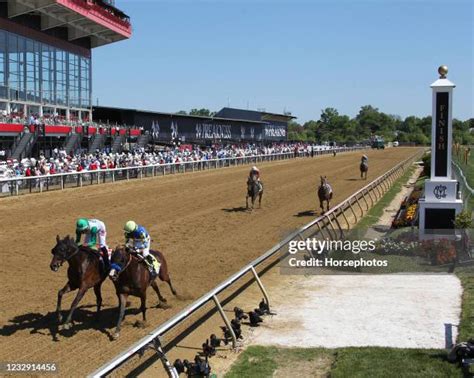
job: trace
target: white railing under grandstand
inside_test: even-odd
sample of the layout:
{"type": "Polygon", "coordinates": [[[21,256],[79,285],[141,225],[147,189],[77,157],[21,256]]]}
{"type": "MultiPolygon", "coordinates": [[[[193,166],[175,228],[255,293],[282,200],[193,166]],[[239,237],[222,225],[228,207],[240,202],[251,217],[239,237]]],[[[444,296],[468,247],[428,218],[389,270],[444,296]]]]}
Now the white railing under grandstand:
{"type": "Polygon", "coordinates": [[[205,160],[135,166],[96,170],[90,170],[78,172],[71,172],[29,177],[17,176],[0,179],[0,196],[16,195],[77,187],[134,179],[140,179],[170,174],[183,173],[250,164],[255,164],[263,162],[288,159],[298,157],[307,157],[359,150],[367,147],[356,146],[358,147],[339,147],[332,149],[294,152],[290,152],[250,156],[224,158],[205,160]]]}
{"type": "MultiPolygon", "coordinates": [[[[309,237],[325,229],[329,238],[338,237],[339,232],[344,232],[339,223],[338,217],[344,218],[349,228],[351,228],[345,212],[353,213],[355,222],[363,216],[364,210],[369,211],[368,200],[373,205],[379,200],[390,187],[403,173],[412,162],[421,157],[423,151],[419,150],[411,156],[371,182],[331,209],[291,234],[262,255],[194,302],[120,354],[89,375],[89,377],[102,377],[111,373],[136,354],[178,325],[210,301],[214,302],[232,336],[232,343],[235,347],[236,339],[226,315],[221,306],[217,295],[248,273],[252,273],[263,294],[268,305],[270,306],[270,301],[257,272],[255,268],[262,263],[279,252],[286,253],[285,249],[290,242],[297,238],[304,240],[305,237],[309,237]],[[366,206],[360,203],[364,201],[366,206]],[[360,218],[356,213],[360,212],[360,218]]],[[[168,372],[170,376],[174,376],[168,372]]]]}

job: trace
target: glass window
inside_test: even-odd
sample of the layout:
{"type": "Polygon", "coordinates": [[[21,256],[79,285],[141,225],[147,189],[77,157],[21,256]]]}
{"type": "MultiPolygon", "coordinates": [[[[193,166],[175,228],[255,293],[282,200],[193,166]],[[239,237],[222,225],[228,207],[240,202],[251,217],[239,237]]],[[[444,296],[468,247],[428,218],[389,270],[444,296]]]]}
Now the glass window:
{"type": "Polygon", "coordinates": [[[89,108],[91,99],[90,70],[91,64],[90,59],[49,46],[33,40],[0,30],[0,98],[8,98],[12,101],[22,101],[80,108],[89,108]]]}
{"type": "Polygon", "coordinates": [[[7,34],[4,30],[0,30],[0,98],[8,98],[8,94],[7,89],[8,88],[7,81],[7,74],[6,70],[7,62],[7,34]]]}

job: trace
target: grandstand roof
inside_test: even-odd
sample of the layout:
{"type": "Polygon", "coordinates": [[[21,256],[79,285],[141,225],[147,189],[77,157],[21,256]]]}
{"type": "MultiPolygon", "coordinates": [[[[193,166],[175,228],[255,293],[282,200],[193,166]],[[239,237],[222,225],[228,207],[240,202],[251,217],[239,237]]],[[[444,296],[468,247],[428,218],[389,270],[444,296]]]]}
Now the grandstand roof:
{"type": "Polygon", "coordinates": [[[60,28],[67,29],[67,40],[71,42],[83,39],[88,39],[92,48],[129,38],[131,34],[131,26],[129,18],[125,13],[117,9],[110,1],[101,0],[8,0],[8,19],[24,24],[44,32],[48,32],[53,29],[60,28]],[[38,18],[38,27],[35,23],[38,18]]]}
{"type": "Polygon", "coordinates": [[[288,122],[289,120],[298,118],[289,114],[284,114],[272,113],[264,111],[239,109],[237,108],[223,107],[220,111],[216,113],[217,116],[222,117],[228,117],[241,120],[252,120],[257,121],[274,120],[278,120],[288,122]]]}
{"type": "Polygon", "coordinates": [[[159,115],[164,116],[177,117],[181,117],[203,119],[219,121],[232,121],[245,122],[255,124],[268,124],[264,121],[245,119],[214,116],[201,116],[185,114],[169,113],[165,112],[161,112],[146,110],[126,108],[98,106],[94,106],[92,111],[99,110],[105,110],[130,112],[145,113],[159,115]]]}

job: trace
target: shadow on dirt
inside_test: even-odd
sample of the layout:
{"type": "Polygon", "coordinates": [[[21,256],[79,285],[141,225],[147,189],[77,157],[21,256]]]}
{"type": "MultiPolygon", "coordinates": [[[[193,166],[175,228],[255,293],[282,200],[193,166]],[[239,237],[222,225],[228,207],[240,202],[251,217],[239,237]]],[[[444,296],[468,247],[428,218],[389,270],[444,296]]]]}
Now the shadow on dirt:
{"type": "MultiPolygon", "coordinates": [[[[59,330],[56,312],[49,312],[45,314],[34,312],[16,316],[8,321],[10,322],[0,328],[0,336],[10,336],[21,331],[30,331],[30,334],[39,334],[47,336],[51,336],[53,341],[59,341],[59,336],[68,338],[73,336],[79,332],[89,330],[96,330],[111,338],[112,334],[108,331],[115,327],[118,315],[116,307],[107,308],[102,310],[99,317],[96,314],[95,305],[88,305],[77,308],[73,317],[73,326],[68,330],[59,330]]],[[[137,308],[130,308],[126,310],[126,315],[138,314],[141,311],[137,308]]],[[[63,320],[68,314],[68,310],[62,310],[63,320]]]]}
{"type": "Polygon", "coordinates": [[[318,215],[316,211],[312,210],[307,210],[298,213],[293,216],[296,217],[313,217],[318,215]]]}
{"type": "Polygon", "coordinates": [[[241,206],[242,207],[226,208],[220,210],[231,213],[232,212],[246,212],[249,210],[245,207],[241,206]]]}

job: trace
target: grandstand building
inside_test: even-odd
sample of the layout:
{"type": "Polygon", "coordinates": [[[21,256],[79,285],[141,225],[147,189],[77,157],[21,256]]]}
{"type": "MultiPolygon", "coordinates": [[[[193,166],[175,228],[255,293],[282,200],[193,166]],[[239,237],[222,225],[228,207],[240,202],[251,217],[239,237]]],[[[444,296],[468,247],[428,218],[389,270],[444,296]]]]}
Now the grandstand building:
{"type": "Polygon", "coordinates": [[[168,113],[131,109],[98,106],[93,108],[93,118],[105,124],[133,125],[142,129],[145,135],[140,138],[145,141],[157,143],[184,142],[203,144],[218,142],[260,142],[287,141],[288,123],[291,119],[297,118],[287,114],[280,114],[229,108],[224,108],[212,116],[196,116],[184,114],[168,113]]]}
{"type": "Polygon", "coordinates": [[[9,0],[0,2],[0,107],[8,113],[35,114],[42,115],[58,113],[66,118],[91,119],[91,52],[93,48],[128,38],[131,34],[131,26],[127,15],[113,6],[113,0],[9,0]]]}
{"type": "Polygon", "coordinates": [[[76,122],[92,121],[92,106],[91,52],[94,48],[129,38],[131,34],[131,24],[128,16],[114,6],[114,0],[9,0],[0,2],[0,114],[2,118],[0,133],[4,148],[13,142],[13,148],[9,154],[16,158],[26,154],[23,147],[47,143],[46,137],[65,137],[71,133],[84,131],[63,126],[76,122]],[[40,130],[26,121],[33,116],[48,126],[40,130]],[[17,140],[23,130],[29,134],[17,140]],[[34,140],[32,131],[41,132],[34,140]],[[28,130],[24,130],[25,123],[31,126],[28,130]]]}

